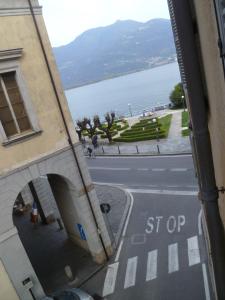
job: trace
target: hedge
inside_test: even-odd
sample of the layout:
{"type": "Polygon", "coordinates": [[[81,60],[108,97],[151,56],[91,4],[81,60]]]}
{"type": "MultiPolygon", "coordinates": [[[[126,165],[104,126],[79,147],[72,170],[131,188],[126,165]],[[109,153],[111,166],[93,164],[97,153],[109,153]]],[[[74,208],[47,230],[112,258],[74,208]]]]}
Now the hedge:
{"type": "MultiPolygon", "coordinates": [[[[157,137],[156,135],[141,135],[143,136],[137,135],[139,136],[125,137],[120,137],[113,139],[114,141],[119,142],[133,142],[149,140],[156,139],[157,137]]],[[[165,137],[165,133],[162,132],[158,135],[158,138],[163,138],[165,137]]]]}
{"type": "Polygon", "coordinates": [[[150,127],[157,128],[155,127],[160,127],[161,125],[161,124],[157,122],[151,123],[141,124],[140,122],[138,123],[137,123],[131,126],[131,128],[137,128],[150,127]]]}
{"type": "MultiPolygon", "coordinates": [[[[107,135],[105,133],[100,136],[102,139],[108,138],[107,137],[107,135]]],[[[116,135],[118,132],[116,131],[112,131],[111,133],[112,137],[116,135]]]]}
{"type": "MultiPolygon", "coordinates": [[[[152,129],[154,130],[135,131],[129,130],[128,130],[120,134],[122,135],[119,136],[123,137],[128,136],[136,136],[143,135],[141,136],[146,135],[152,134],[156,135],[156,130],[152,129]]],[[[158,133],[160,134],[162,131],[163,130],[159,130],[158,133]]]]}

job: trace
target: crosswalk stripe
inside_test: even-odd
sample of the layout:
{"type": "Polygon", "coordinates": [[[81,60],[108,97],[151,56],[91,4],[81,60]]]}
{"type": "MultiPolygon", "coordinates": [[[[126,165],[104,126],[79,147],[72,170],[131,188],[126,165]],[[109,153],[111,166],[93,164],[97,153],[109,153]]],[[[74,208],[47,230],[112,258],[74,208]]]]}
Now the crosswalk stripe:
{"type": "Polygon", "coordinates": [[[106,275],[103,290],[103,297],[104,297],[113,293],[114,292],[116,280],[117,274],[119,264],[118,262],[113,264],[112,264],[108,266],[107,274],[106,275]]]}
{"type": "Polygon", "coordinates": [[[158,250],[153,250],[148,253],[147,270],[146,277],[146,281],[149,281],[154,279],[157,278],[157,262],[158,250]]]}
{"type": "Polygon", "coordinates": [[[175,243],[168,246],[168,272],[171,273],[172,273],[179,270],[179,266],[178,253],[178,245],[179,244],[175,243]]]}
{"type": "Polygon", "coordinates": [[[193,266],[193,265],[201,263],[200,262],[200,257],[198,241],[198,237],[197,236],[193,236],[195,237],[188,238],[187,242],[188,244],[188,254],[189,262],[189,266],[193,266]]]}
{"type": "Polygon", "coordinates": [[[137,268],[138,256],[130,258],[128,260],[126,271],[125,279],[124,288],[127,288],[135,285],[136,276],[136,272],[137,268]]]}

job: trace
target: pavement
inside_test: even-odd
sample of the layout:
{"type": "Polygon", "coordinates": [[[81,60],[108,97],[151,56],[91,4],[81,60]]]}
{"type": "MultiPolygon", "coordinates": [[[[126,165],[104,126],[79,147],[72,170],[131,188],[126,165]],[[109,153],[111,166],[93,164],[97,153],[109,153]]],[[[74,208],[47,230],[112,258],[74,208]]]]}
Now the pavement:
{"type": "MultiPolygon", "coordinates": [[[[48,295],[60,289],[70,287],[80,286],[100,270],[102,267],[94,262],[88,252],[72,243],[68,238],[65,230],[60,230],[57,222],[46,225],[39,223],[37,227],[33,227],[30,221],[30,211],[27,211],[23,216],[14,216],[14,223],[18,230],[19,235],[43,288],[48,295]],[[67,265],[71,266],[72,271],[76,278],[74,284],[69,283],[64,270],[67,265]]],[[[120,237],[122,228],[130,205],[130,199],[125,191],[119,188],[106,185],[96,185],[96,191],[100,201],[100,203],[106,203],[110,204],[111,208],[110,212],[104,216],[109,233],[114,243],[114,247],[116,247],[120,237]]]]}

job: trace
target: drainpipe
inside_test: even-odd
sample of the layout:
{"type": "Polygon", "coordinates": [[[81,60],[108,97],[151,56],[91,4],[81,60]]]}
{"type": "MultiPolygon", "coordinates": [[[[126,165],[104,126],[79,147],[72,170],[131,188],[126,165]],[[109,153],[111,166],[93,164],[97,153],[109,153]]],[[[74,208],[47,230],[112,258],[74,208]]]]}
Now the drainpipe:
{"type": "Polygon", "coordinates": [[[28,3],[31,13],[34,24],[40,44],[48,71],[51,83],[56,97],[57,103],[63,122],[64,126],[68,139],[69,144],[71,148],[73,155],[82,183],[85,192],[91,211],[94,221],[96,227],[98,232],[100,241],[102,245],[105,255],[107,262],[109,259],[109,257],[102,237],[101,232],[91,201],[85,182],[79,162],[77,155],[75,151],[74,147],[70,133],[64,113],[60,100],[60,97],[55,83],[54,78],[48,59],[47,55],[41,35],[37,22],[33,8],[31,1],[32,0],[28,0],[28,3]]]}
{"type": "Polygon", "coordinates": [[[198,165],[198,176],[200,184],[200,196],[202,203],[205,216],[211,251],[211,256],[214,272],[217,296],[219,300],[225,300],[225,290],[224,286],[225,278],[225,243],[223,226],[220,216],[218,204],[218,189],[216,184],[210,138],[208,127],[208,123],[206,99],[204,92],[203,81],[198,53],[198,49],[196,45],[196,27],[193,21],[190,0],[171,0],[170,3],[173,7],[173,11],[176,24],[177,33],[180,44],[180,52],[182,56],[189,98],[189,104],[196,150],[196,158],[198,165]]]}

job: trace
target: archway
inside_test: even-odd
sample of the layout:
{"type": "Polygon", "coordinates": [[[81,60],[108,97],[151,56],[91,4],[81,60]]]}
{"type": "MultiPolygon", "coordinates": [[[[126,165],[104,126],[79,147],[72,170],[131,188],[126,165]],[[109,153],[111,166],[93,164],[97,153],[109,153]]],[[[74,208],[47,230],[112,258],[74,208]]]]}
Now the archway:
{"type": "Polygon", "coordinates": [[[68,284],[69,280],[65,273],[65,267],[69,265],[74,276],[71,280],[78,276],[78,280],[82,280],[82,276],[86,276],[83,270],[87,268],[93,272],[97,266],[93,261],[87,239],[88,233],[85,228],[84,217],[79,208],[78,193],[74,185],[66,178],[60,175],[52,174],[46,176],[42,176],[28,183],[21,191],[16,200],[13,211],[13,221],[18,231],[19,236],[37,276],[46,294],[49,294],[59,288],[68,284]],[[31,216],[37,207],[38,213],[38,223],[32,223],[31,216]]]}

